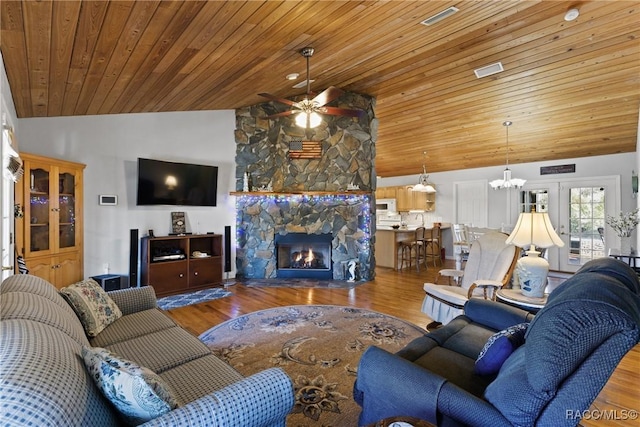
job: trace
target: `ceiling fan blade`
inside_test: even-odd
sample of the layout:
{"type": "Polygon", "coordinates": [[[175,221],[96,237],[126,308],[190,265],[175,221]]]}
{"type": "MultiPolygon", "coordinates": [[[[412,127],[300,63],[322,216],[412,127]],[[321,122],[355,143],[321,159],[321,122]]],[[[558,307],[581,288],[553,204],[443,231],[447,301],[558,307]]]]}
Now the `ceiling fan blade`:
{"type": "Polygon", "coordinates": [[[258,95],[287,105],[293,106],[296,103],[293,101],[291,101],[287,99],[277,97],[273,95],[266,93],[259,93],[258,95]]]}
{"type": "Polygon", "coordinates": [[[328,106],[318,108],[318,112],[325,114],[342,116],[355,117],[363,117],[365,113],[363,110],[348,109],[328,106]]]}
{"type": "Polygon", "coordinates": [[[313,101],[318,103],[319,106],[323,106],[342,95],[344,91],[334,86],[330,86],[314,98],[313,97],[313,101]]]}
{"type": "Polygon", "coordinates": [[[270,119],[279,117],[283,117],[288,116],[298,111],[294,110],[288,110],[283,112],[282,112],[266,116],[264,118],[270,119]]]}

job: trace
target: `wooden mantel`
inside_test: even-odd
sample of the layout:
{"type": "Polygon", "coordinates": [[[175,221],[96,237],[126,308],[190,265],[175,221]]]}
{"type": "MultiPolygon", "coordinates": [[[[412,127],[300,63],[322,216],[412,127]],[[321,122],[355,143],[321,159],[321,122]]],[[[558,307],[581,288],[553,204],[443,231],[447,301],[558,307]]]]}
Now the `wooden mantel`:
{"type": "Polygon", "coordinates": [[[311,191],[289,192],[265,192],[255,191],[251,192],[237,191],[228,193],[233,196],[304,196],[338,196],[361,195],[371,195],[374,193],[371,191],[354,190],[356,191],[344,191],[340,192],[322,191],[311,191]]]}

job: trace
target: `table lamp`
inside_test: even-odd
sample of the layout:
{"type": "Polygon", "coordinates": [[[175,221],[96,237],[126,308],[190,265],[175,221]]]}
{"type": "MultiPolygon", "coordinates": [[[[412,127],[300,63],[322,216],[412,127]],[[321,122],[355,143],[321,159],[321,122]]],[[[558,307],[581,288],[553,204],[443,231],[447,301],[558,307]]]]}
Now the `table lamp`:
{"type": "Polygon", "coordinates": [[[527,256],[519,259],[516,265],[515,274],[521,289],[522,294],[529,297],[542,298],[546,287],[549,262],[539,254],[535,247],[548,248],[554,246],[563,247],[564,243],[554,230],[547,212],[535,212],[534,208],[530,213],[520,213],[517,223],[506,241],[507,244],[512,244],[523,248],[530,247],[526,252],[527,256]]]}

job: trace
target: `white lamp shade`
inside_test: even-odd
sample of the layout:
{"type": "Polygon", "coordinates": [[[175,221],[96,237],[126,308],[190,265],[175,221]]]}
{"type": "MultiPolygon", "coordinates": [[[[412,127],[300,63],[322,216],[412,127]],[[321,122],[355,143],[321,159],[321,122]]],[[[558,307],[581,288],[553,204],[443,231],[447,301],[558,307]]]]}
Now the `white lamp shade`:
{"type": "Polygon", "coordinates": [[[563,247],[564,243],[560,237],[556,233],[546,212],[533,212],[529,213],[521,213],[515,226],[512,232],[506,240],[506,244],[512,244],[519,247],[526,247],[532,245],[542,248],[548,248],[554,246],[563,247]]]}
{"type": "Polygon", "coordinates": [[[431,184],[427,183],[425,184],[419,183],[414,186],[413,185],[412,191],[424,192],[429,193],[436,193],[436,189],[431,184]]]}

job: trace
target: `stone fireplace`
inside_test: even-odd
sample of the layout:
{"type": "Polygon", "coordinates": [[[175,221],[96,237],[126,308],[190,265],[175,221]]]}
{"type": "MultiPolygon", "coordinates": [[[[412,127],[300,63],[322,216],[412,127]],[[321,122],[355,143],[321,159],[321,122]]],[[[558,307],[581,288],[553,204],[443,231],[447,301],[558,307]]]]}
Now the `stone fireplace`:
{"type": "Polygon", "coordinates": [[[375,142],[377,127],[374,111],[375,100],[370,97],[347,92],[329,105],[345,108],[358,108],[365,112],[364,118],[357,118],[323,115],[323,122],[319,127],[308,130],[297,127],[291,116],[268,120],[263,117],[285,110],[288,106],[271,102],[236,110],[236,189],[237,232],[236,266],[238,278],[302,277],[346,280],[344,265],[356,261],[359,280],[371,280],[374,276],[373,232],[375,225],[375,142]],[[292,246],[281,253],[281,242],[304,235],[314,242],[322,236],[328,246],[321,253],[325,268],[285,267],[281,263],[283,257],[291,263],[291,252],[309,252],[305,247],[292,246]],[[313,158],[295,158],[288,153],[296,140],[313,141],[315,147],[321,146],[321,154],[313,158]],[[243,191],[245,173],[250,175],[253,186],[249,191],[243,191]]]}

